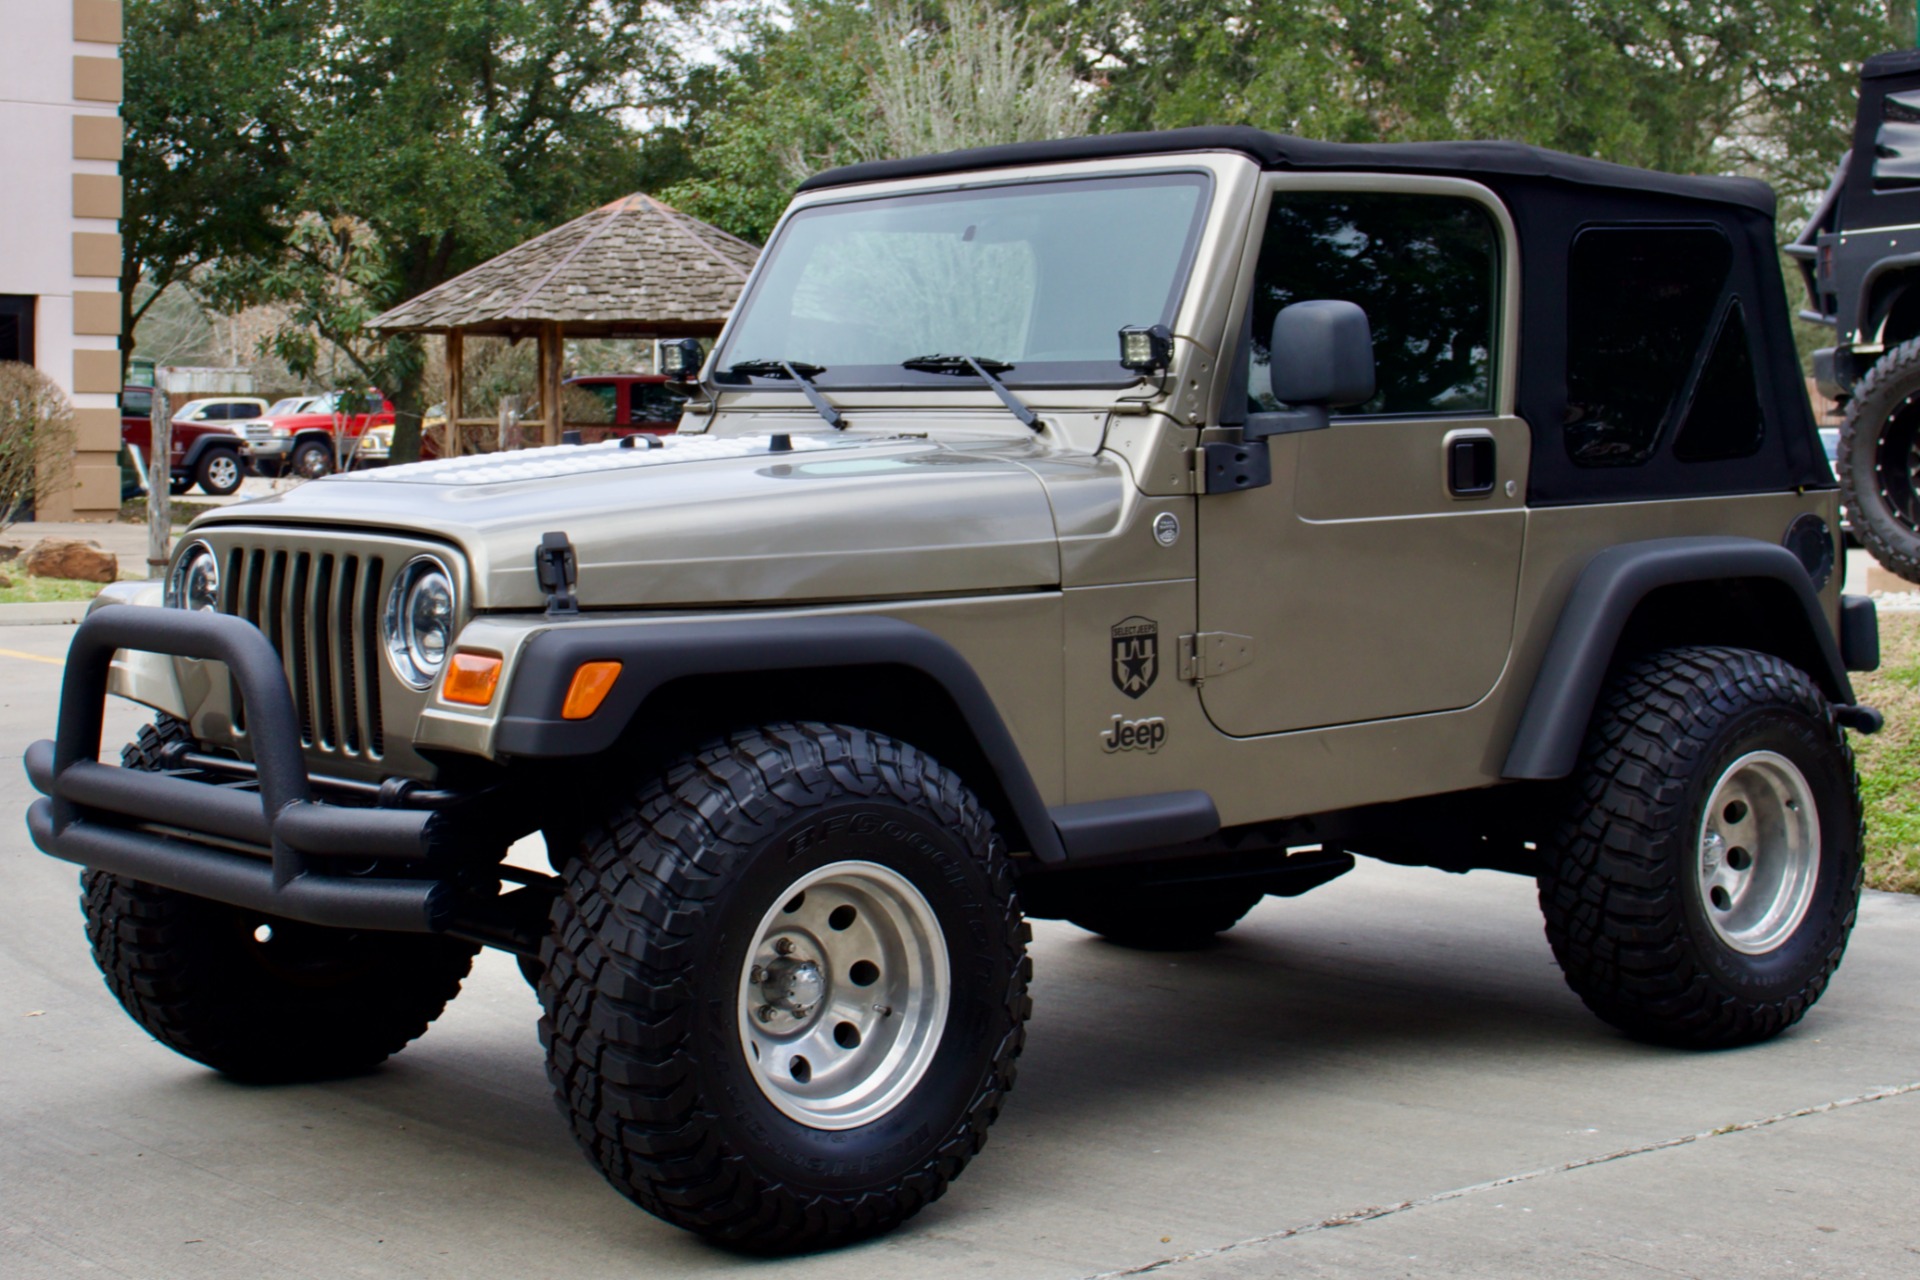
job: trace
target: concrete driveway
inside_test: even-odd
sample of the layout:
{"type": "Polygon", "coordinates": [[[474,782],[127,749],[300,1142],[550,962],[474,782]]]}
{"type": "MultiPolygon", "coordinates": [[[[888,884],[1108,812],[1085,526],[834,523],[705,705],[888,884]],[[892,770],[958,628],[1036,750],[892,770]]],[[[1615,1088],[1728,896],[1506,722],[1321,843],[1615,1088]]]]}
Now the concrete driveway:
{"type": "MultiPolygon", "coordinates": [[[[985,1151],[944,1199],[889,1238],[836,1254],[770,1263],[731,1256],[660,1224],[615,1195],[577,1152],[550,1100],[534,1035],[535,1001],[508,960],[487,953],[461,996],[426,1037],[371,1077],[323,1086],[255,1088],[232,1085],[155,1045],[118,1011],[84,947],[72,870],[32,852],[20,820],[30,791],[15,762],[28,739],[49,733],[67,627],[0,631],[0,1275],[27,1277],[537,1276],[1082,1277],[1153,1272],[1176,1280],[1262,1276],[1920,1277],[1920,900],[1870,894],[1847,962],[1826,998],[1800,1027],[1768,1046],[1704,1056],[1626,1042],[1590,1017],[1563,986],[1541,933],[1528,881],[1370,866],[1298,901],[1271,900],[1214,950],[1175,957],[1129,953],[1054,922],[1035,925],[1036,1015],[1018,1086],[985,1151]]],[[[130,734],[139,714],[115,707],[108,736],[130,734]]]]}

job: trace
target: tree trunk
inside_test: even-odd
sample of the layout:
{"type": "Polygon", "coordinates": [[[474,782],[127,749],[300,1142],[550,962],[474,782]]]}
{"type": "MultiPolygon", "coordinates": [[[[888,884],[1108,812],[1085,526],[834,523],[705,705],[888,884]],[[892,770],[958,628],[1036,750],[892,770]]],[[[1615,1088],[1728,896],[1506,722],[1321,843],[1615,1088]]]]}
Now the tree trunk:
{"type": "MultiPolygon", "coordinates": [[[[419,460],[423,411],[424,360],[415,358],[393,362],[402,370],[397,380],[398,385],[384,388],[395,409],[395,425],[389,463],[397,465],[419,460]]],[[[407,335],[404,340],[417,348],[422,340],[416,335],[407,335]]]]}

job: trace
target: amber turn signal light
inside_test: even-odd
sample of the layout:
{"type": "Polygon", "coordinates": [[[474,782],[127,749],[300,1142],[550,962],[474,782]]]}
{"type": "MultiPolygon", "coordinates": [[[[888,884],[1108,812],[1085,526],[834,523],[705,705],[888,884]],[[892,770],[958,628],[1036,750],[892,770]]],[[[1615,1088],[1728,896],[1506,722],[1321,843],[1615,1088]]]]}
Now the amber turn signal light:
{"type": "Polygon", "coordinates": [[[489,705],[495,693],[502,667],[502,659],[498,656],[456,651],[452,657],[441,690],[442,699],[448,702],[483,707],[489,705]]]}
{"type": "Polygon", "coordinates": [[[576,671],[569,686],[562,708],[562,715],[564,720],[579,720],[588,718],[597,711],[612,688],[622,668],[622,662],[609,660],[583,663],[576,671]]]}

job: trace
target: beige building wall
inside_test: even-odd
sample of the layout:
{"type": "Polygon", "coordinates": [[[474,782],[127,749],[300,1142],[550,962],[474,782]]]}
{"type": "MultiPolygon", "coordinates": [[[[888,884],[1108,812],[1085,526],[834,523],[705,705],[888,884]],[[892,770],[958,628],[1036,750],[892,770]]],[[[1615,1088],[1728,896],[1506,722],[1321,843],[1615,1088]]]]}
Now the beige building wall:
{"type": "Polygon", "coordinates": [[[121,0],[0,0],[0,299],[31,299],[34,363],[70,394],[76,407],[75,455],[65,491],[40,494],[40,519],[109,519],[119,509],[119,389],[121,156],[121,0]]]}

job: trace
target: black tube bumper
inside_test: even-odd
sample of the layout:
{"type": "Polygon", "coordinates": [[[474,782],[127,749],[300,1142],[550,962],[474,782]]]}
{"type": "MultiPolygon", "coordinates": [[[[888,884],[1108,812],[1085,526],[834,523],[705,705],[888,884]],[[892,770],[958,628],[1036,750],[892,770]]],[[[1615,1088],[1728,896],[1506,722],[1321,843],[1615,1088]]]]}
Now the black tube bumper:
{"type": "Polygon", "coordinates": [[[280,657],[260,630],[235,616],[148,607],[108,606],[83,621],[68,653],[56,739],[34,743],[24,757],[29,779],[43,795],[28,811],[29,835],[42,851],[68,861],[276,916],[324,926],[432,933],[448,926],[454,891],[443,879],[349,874],[346,863],[419,864],[424,871],[452,841],[446,813],[342,806],[317,802],[301,751],[299,721],[280,657]],[[124,769],[98,763],[109,666],[119,648],[219,661],[227,667],[246,707],[255,754],[256,790],[166,774],[124,769]]]}

